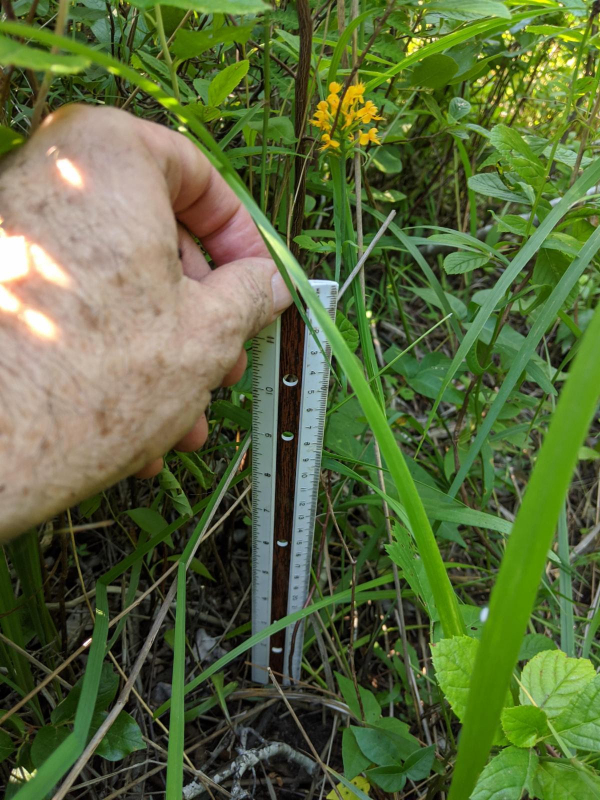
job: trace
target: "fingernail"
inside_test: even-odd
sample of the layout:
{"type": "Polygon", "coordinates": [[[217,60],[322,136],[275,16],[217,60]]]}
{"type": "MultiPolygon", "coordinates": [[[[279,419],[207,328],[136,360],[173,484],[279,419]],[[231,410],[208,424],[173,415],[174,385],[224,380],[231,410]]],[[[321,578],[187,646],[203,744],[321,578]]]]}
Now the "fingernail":
{"type": "Polygon", "coordinates": [[[279,272],[276,272],[271,279],[273,303],[273,310],[274,314],[279,314],[287,308],[292,303],[292,298],[283,278],[279,272]]]}

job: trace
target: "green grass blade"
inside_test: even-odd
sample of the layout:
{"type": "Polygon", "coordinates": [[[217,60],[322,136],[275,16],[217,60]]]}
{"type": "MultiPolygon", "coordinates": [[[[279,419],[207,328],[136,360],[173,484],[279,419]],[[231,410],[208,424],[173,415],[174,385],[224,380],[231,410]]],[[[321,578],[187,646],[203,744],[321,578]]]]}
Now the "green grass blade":
{"type": "Polygon", "coordinates": [[[551,325],[571,290],[600,248],[600,228],[597,228],[583,245],[578,255],[560,279],[531,328],[523,344],[515,358],[491,406],[481,424],[476,437],[462,460],[461,467],[454,479],[448,493],[452,498],[456,495],[481,449],[485,443],[499,414],[504,407],[509,396],[547,329],[551,325]]]}
{"type": "Polygon", "coordinates": [[[575,629],[572,586],[571,569],[566,506],[563,504],[558,523],[558,555],[561,562],[559,576],[559,595],[561,638],[561,649],[570,657],[575,657],[575,640],[574,633],[575,629]]]}
{"type": "Polygon", "coordinates": [[[442,397],[459,368],[465,360],[469,351],[479,336],[498,303],[522,270],[536,254],[547,237],[569,209],[573,203],[585,195],[586,191],[600,182],[600,159],[596,159],[566,193],[539,226],[505,270],[485,300],[463,339],[446,374],[438,395],[430,412],[425,430],[429,429],[442,397]]]}
{"type": "Polygon", "coordinates": [[[186,580],[187,576],[185,563],[181,562],[178,567],[177,584],[176,618],[173,647],[174,653],[172,680],[171,715],[170,714],[167,768],[166,795],[167,800],[182,800],[183,773],[184,735],[185,731],[184,700],[186,640],[186,580]]]}
{"type": "MultiPolygon", "coordinates": [[[[306,607],[275,622],[260,632],[252,636],[216,661],[185,686],[185,694],[188,694],[217,672],[221,670],[232,661],[249,650],[255,645],[290,625],[332,605],[342,604],[351,600],[353,589],[349,588],[315,602],[306,607]]],[[[377,578],[356,586],[355,602],[357,606],[368,599],[375,599],[371,590],[380,586],[391,583],[393,579],[392,573],[386,573],[377,578]]],[[[168,700],[154,712],[155,719],[159,717],[171,708],[172,701],[168,700]]],[[[396,596],[394,592],[390,597],[396,596]]]]}
{"type": "Polygon", "coordinates": [[[600,306],[598,306],[581,345],[563,389],[514,524],[491,599],[489,617],[484,627],[468,698],[468,703],[449,800],[467,800],[487,759],[527,622],[534,604],[540,579],[572,474],[577,462],[579,448],[586,435],[597,404],[600,391],[600,360],[597,355],[600,342],[600,306]]]}

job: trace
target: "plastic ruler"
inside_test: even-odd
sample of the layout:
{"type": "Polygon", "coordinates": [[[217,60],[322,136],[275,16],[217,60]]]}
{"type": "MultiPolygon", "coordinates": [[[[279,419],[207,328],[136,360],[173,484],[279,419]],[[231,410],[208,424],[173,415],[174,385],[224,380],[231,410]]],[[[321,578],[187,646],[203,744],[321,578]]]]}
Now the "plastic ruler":
{"type": "MultiPolygon", "coordinates": [[[[276,322],[256,336],[253,343],[252,504],[252,633],[256,634],[277,620],[304,607],[308,594],[329,378],[330,347],[309,308],[305,312],[320,345],[296,308],[291,306],[276,322]]],[[[304,631],[302,622],[293,638],[293,625],[255,645],[252,652],[253,680],[261,684],[268,681],[267,668],[284,675],[284,683],[299,679],[304,631]]],[[[335,316],[338,284],[332,281],[311,281],[311,285],[331,317],[335,316]]]]}

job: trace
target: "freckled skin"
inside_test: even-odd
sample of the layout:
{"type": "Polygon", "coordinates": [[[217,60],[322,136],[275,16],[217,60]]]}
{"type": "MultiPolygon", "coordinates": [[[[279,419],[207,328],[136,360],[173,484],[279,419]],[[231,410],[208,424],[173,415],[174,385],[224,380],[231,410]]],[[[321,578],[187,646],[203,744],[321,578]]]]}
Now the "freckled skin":
{"type": "Polygon", "coordinates": [[[273,319],[289,302],[289,297],[271,286],[276,269],[248,213],[197,149],[185,137],[113,109],[70,105],[50,117],[28,144],[0,162],[0,214],[3,237],[23,236],[29,245],[38,245],[68,276],[68,286],[52,283],[33,269],[21,280],[2,283],[2,236],[0,240],[0,285],[17,298],[22,308],[33,309],[51,323],[53,335],[45,338],[26,324],[22,315],[0,311],[0,487],[0,542],[126,476],[145,469],[145,475],[156,473],[161,455],[175,444],[197,449],[208,434],[203,414],[212,390],[228,379],[238,379],[244,367],[243,343],[273,319]],[[67,158],[81,177],[81,187],[68,184],[56,166],[56,158],[67,158]],[[211,270],[191,234],[201,240],[217,268],[211,270]]]}

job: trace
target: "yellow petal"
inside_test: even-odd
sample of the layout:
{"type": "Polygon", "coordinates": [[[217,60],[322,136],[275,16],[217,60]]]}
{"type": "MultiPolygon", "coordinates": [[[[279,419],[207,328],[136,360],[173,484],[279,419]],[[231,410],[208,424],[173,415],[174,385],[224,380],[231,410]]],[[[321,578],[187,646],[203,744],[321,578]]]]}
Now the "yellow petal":
{"type": "Polygon", "coordinates": [[[338,93],[342,90],[342,85],[336,82],[331,82],[329,85],[329,89],[330,93],[338,93]]]}

